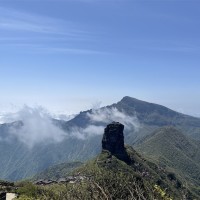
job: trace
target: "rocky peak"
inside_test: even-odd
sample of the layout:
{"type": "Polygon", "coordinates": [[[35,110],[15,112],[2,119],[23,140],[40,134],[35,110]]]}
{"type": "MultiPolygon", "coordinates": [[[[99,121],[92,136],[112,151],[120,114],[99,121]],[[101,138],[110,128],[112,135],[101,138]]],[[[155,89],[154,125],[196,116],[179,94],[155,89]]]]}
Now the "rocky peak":
{"type": "Polygon", "coordinates": [[[104,133],[102,141],[102,150],[106,150],[110,152],[113,156],[114,155],[120,159],[125,161],[126,160],[127,162],[128,156],[125,149],[124,144],[124,136],[123,132],[124,128],[124,125],[118,122],[111,122],[113,123],[106,125],[108,126],[104,129],[104,133]]]}
{"type": "Polygon", "coordinates": [[[107,126],[104,131],[103,139],[102,140],[102,148],[103,150],[107,150],[113,154],[115,154],[122,153],[124,150],[124,134],[123,136],[124,125],[123,125],[118,122],[112,122],[111,124],[107,125],[107,126]]]}

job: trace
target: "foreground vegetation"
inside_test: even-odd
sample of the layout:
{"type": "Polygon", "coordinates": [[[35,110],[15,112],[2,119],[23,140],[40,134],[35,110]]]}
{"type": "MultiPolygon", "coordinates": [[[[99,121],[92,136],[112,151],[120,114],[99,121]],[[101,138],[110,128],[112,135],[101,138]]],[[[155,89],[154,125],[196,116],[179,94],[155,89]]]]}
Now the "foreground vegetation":
{"type": "Polygon", "coordinates": [[[193,200],[198,198],[182,185],[182,184],[176,177],[160,168],[156,165],[145,160],[136,153],[131,147],[127,147],[127,152],[131,160],[132,161],[128,164],[118,159],[106,151],[103,152],[95,159],[75,170],[71,175],[78,177],[76,181],[63,184],[54,184],[46,186],[38,186],[28,182],[21,182],[17,184],[18,189],[17,192],[19,195],[18,200],[67,200],[69,199],[94,200],[104,199],[109,200],[121,199],[134,200],[140,199],[141,200],[151,200],[155,199],[160,200],[189,199],[193,200]]]}
{"type": "Polygon", "coordinates": [[[39,173],[32,178],[33,182],[35,180],[41,179],[45,179],[48,180],[46,179],[56,180],[60,178],[64,177],[75,169],[81,166],[82,165],[84,164],[80,162],[70,162],[68,163],[63,163],[56,165],[52,166],[40,173],[39,173]]]}

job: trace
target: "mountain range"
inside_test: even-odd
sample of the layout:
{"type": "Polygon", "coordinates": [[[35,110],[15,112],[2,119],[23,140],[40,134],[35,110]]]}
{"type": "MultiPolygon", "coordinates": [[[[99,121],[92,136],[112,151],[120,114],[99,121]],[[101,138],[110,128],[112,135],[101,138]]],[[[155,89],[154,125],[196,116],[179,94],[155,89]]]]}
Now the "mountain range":
{"type": "Polygon", "coordinates": [[[33,183],[28,181],[15,183],[16,191],[20,200],[30,199],[31,200],[38,199],[42,200],[49,199],[53,200],[82,199],[92,200],[105,199],[109,200],[120,199],[125,199],[130,200],[134,199],[147,200],[161,200],[184,199],[191,200],[198,199],[199,195],[189,186],[180,180],[175,173],[169,171],[165,168],[146,159],[138,153],[129,145],[124,145],[124,125],[118,122],[112,122],[105,128],[102,140],[102,151],[96,157],[82,165],[77,166],[77,163],[58,165],[44,172],[39,174],[38,178],[45,177],[49,179],[44,180],[40,180],[33,183]],[[63,178],[52,181],[54,174],[53,172],[62,174],[63,178]],[[69,176],[68,171],[71,167],[76,167],[69,176]],[[63,168],[66,171],[63,173],[63,168]]]}
{"type": "MultiPolygon", "coordinates": [[[[168,126],[172,126],[177,129],[182,135],[190,140],[195,147],[199,146],[198,142],[200,139],[200,119],[198,118],[179,113],[163,106],[138,100],[130,97],[125,97],[117,103],[95,110],[89,110],[82,112],[69,121],[56,120],[52,119],[52,123],[64,131],[66,135],[62,141],[47,143],[37,143],[32,148],[28,147],[16,137],[10,139],[10,128],[20,131],[24,124],[20,121],[0,125],[0,162],[1,168],[0,175],[0,179],[13,180],[18,180],[29,177],[53,165],[65,162],[78,161],[85,161],[94,157],[101,151],[101,139],[103,132],[103,128],[109,123],[117,119],[122,120],[122,123],[126,123],[128,128],[124,131],[126,143],[132,146],[137,146],[139,150],[152,160],[154,157],[151,155],[155,154],[155,160],[159,162],[158,155],[155,151],[146,149],[141,144],[150,142],[148,137],[156,138],[157,129],[168,126]],[[152,152],[150,156],[147,152],[152,152]]],[[[197,153],[194,157],[195,163],[199,162],[197,153]]],[[[188,154],[184,155],[186,160],[190,155],[188,154]]],[[[168,141],[170,144],[170,140],[175,140],[172,136],[168,141]]],[[[180,140],[180,145],[185,145],[180,140]]],[[[151,148],[153,144],[149,144],[149,148],[151,148]]],[[[175,165],[167,164],[170,167],[175,165]]],[[[161,137],[165,137],[161,133],[161,137]]],[[[194,151],[192,147],[190,151],[194,151]]],[[[180,172],[184,174],[184,170],[180,172]]],[[[166,160],[168,158],[164,156],[166,160]]]]}

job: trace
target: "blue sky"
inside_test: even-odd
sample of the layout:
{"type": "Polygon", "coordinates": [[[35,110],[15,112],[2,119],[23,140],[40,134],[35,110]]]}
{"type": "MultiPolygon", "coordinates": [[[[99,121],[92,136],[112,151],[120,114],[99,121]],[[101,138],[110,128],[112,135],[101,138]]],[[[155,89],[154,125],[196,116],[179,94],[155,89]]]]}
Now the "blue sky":
{"type": "Polygon", "coordinates": [[[185,113],[200,116],[200,11],[200,0],[165,0],[159,1],[153,0],[41,0],[0,0],[0,88],[1,92],[0,105],[1,112],[11,110],[24,104],[33,105],[41,105],[53,112],[73,113],[90,108],[101,101],[104,106],[118,101],[124,96],[130,96],[144,100],[161,104],[185,113]]]}

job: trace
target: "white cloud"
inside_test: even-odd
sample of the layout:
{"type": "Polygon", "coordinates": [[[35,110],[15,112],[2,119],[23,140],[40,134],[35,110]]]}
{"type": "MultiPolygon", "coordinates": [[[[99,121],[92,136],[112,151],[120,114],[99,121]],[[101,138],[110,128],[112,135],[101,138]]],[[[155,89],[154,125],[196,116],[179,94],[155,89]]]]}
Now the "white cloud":
{"type": "Polygon", "coordinates": [[[71,115],[60,113],[56,113],[58,114],[52,114],[52,117],[55,119],[61,120],[68,121],[74,118],[77,114],[71,114],[71,115]]]}
{"type": "Polygon", "coordinates": [[[76,36],[80,35],[80,30],[77,30],[73,24],[69,21],[64,21],[44,16],[33,14],[28,13],[12,9],[9,9],[4,7],[0,7],[0,14],[1,18],[0,23],[0,29],[5,30],[25,31],[38,33],[59,34],[71,36],[76,36]],[[66,24],[63,26],[67,28],[64,29],[62,24],[66,24]]]}
{"type": "Polygon", "coordinates": [[[76,126],[70,128],[70,130],[68,132],[68,136],[72,138],[76,138],[82,140],[89,139],[87,138],[92,137],[98,135],[102,135],[104,131],[104,126],[89,125],[85,128],[81,128],[76,126]]]}
{"type": "Polygon", "coordinates": [[[105,53],[94,49],[89,49],[81,47],[80,44],[85,42],[92,41],[97,37],[80,24],[76,22],[69,20],[64,20],[56,18],[44,16],[32,13],[21,11],[0,6],[0,41],[1,45],[6,45],[6,47],[28,48],[32,51],[33,50],[38,53],[48,53],[81,54],[100,54],[105,53]],[[55,41],[60,42],[61,46],[56,45],[55,41]]]}
{"type": "Polygon", "coordinates": [[[103,135],[105,126],[110,123],[114,121],[117,121],[125,125],[125,130],[130,131],[138,131],[139,127],[140,129],[140,124],[136,116],[130,116],[128,115],[124,112],[119,111],[117,108],[102,108],[98,109],[93,109],[91,113],[87,113],[87,117],[88,117],[90,122],[88,126],[85,127],[87,128],[73,127],[70,131],[70,135],[71,137],[75,137],[81,139],[86,139],[89,137],[95,136],[98,135],[103,135]]]}
{"type": "Polygon", "coordinates": [[[15,126],[10,129],[9,134],[6,139],[6,141],[10,141],[12,138],[16,138],[30,148],[39,143],[55,143],[63,141],[64,139],[75,138],[83,140],[87,139],[91,137],[103,134],[105,126],[113,121],[117,121],[125,125],[125,130],[132,131],[130,130],[136,131],[139,129],[140,125],[137,117],[128,115],[124,112],[120,111],[116,108],[106,108],[94,109],[86,114],[89,120],[89,122],[85,128],[77,127],[78,126],[69,127],[69,130],[66,132],[59,127],[54,124],[52,120],[52,115],[47,112],[43,107],[39,106],[32,108],[28,106],[24,106],[22,109],[15,113],[4,116],[4,120],[11,122],[16,121],[22,121],[23,123],[22,127],[15,126]]]}
{"type": "Polygon", "coordinates": [[[105,126],[104,128],[104,126],[100,126],[91,125],[87,126],[84,130],[83,128],[83,133],[88,136],[98,135],[102,135],[104,131],[105,126]]]}
{"type": "Polygon", "coordinates": [[[100,109],[91,111],[93,112],[87,114],[89,118],[92,122],[97,122],[110,123],[113,121],[117,121],[125,125],[125,129],[129,130],[134,129],[134,130],[138,130],[140,126],[139,122],[136,116],[131,116],[127,115],[123,110],[122,112],[120,111],[116,108],[102,108],[100,109]]]}
{"type": "Polygon", "coordinates": [[[107,52],[103,52],[91,49],[87,49],[75,48],[63,48],[53,47],[49,48],[48,46],[48,48],[42,47],[38,47],[39,50],[41,50],[46,53],[57,53],[61,54],[59,53],[68,54],[82,54],[84,55],[91,54],[89,55],[94,54],[108,54],[107,52]]]}
{"type": "Polygon", "coordinates": [[[58,127],[54,125],[50,116],[46,110],[44,108],[40,107],[33,108],[26,106],[24,106],[20,111],[13,115],[12,116],[12,120],[15,121],[21,121],[23,122],[23,126],[19,128],[11,128],[10,130],[10,134],[15,137],[20,141],[30,147],[33,147],[35,144],[43,142],[47,143],[52,142],[60,142],[65,138],[67,137],[67,134],[62,130],[58,127]]]}

